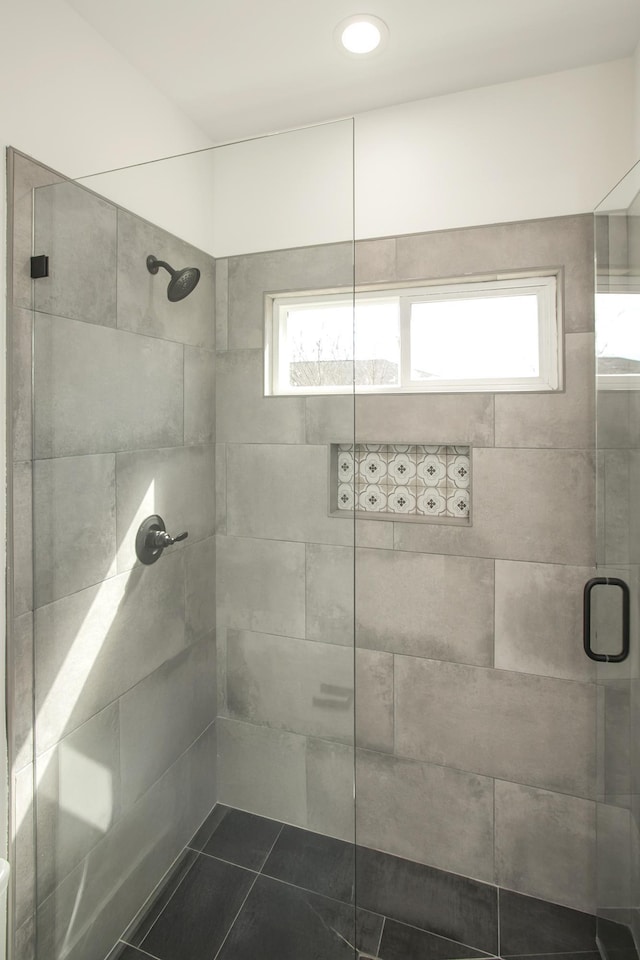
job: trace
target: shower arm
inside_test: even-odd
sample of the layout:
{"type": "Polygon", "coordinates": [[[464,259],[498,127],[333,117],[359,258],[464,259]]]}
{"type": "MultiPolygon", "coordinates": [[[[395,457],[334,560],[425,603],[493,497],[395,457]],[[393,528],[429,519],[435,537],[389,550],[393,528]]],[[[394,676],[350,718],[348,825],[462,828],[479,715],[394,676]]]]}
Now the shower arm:
{"type": "Polygon", "coordinates": [[[160,267],[164,268],[172,277],[176,271],[166,262],[158,259],[151,254],[147,259],[147,267],[150,273],[157,274],[160,267]]]}

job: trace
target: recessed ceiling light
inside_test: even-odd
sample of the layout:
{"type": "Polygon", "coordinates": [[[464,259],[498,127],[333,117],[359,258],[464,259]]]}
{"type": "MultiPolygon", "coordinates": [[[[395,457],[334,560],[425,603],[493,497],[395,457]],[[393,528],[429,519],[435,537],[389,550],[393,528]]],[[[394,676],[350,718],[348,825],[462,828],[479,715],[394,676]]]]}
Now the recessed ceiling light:
{"type": "Polygon", "coordinates": [[[387,25],[380,19],[370,14],[358,14],[349,17],[339,23],[334,33],[337,42],[342,51],[357,57],[378,52],[382,49],[388,37],[389,31],[387,25]]]}

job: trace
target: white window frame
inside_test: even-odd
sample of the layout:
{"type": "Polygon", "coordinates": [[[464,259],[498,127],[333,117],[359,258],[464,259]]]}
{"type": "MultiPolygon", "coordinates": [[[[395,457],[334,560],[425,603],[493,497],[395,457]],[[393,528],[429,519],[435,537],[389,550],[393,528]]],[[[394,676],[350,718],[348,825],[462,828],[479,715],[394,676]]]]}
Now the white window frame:
{"type": "Polygon", "coordinates": [[[265,294],[265,394],[277,396],[355,394],[449,393],[468,392],[540,392],[557,391],[563,388],[562,314],[558,273],[537,272],[515,276],[511,275],[440,282],[413,282],[404,285],[392,284],[315,291],[272,293],[265,294]],[[518,295],[535,295],[538,303],[539,376],[529,378],[488,378],[445,380],[411,380],[410,310],[414,303],[499,296],[512,297],[518,295]],[[353,307],[357,300],[398,300],[400,309],[400,383],[396,385],[305,386],[295,387],[288,383],[288,366],[280,363],[281,343],[286,342],[287,309],[314,304],[321,307],[331,302],[353,307]]]}

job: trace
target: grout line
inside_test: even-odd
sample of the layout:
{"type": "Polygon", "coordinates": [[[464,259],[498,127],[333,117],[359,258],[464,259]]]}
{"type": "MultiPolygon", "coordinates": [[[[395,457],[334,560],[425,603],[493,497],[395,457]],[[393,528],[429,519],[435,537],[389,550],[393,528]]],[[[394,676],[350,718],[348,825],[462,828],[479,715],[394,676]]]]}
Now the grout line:
{"type": "MultiPolygon", "coordinates": [[[[196,855],[193,859],[193,861],[181,877],[174,890],[162,909],[149,928],[142,939],[141,943],[144,942],[166,910],[169,904],[173,899],[177,891],[190,872],[197,860],[197,852],[196,855]]],[[[121,940],[136,949],[141,949],[140,945],[133,944],[124,939],[126,935],[126,930],[121,939],[121,940]]],[[[143,914],[138,925],[134,930],[135,931],[144,920],[144,916],[143,914]]],[[[185,847],[183,853],[188,850],[192,852],[190,847],[185,847]]],[[[160,897],[164,891],[157,893],[156,897],[160,897]]],[[[150,908],[153,904],[154,897],[149,904],[150,908]]],[[[135,917],[133,922],[135,922],[135,917]]]]}
{"type": "Polygon", "coordinates": [[[217,959],[222,951],[229,936],[242,912],[253,889],[260,875],[256,873],[244,899],[237,913],[229,927],[225,936],[218,950],[212,960],[217,960],[217,959]]]}
{"type": "Polygon", "coordinates": [[[262,872],[278,841],[284,829],[285,824],[282,822],[280,829],[277,834],[259,869],[258,873],[262,873],[262,872]]]}
{"type": "Polygon", "coordinates": [[[382,919],[382,923],[376,953],[376,957],[379,957],[381,948],[384,930],[387,918],[383,915],[382,919]]]}
{"type": "Polygon", "coordinates": [[[215,860],[255,875],[256,877],[260,875],[260,871],[237,863],[233,861],[222,858],[222,857],[207,853],[203,850],[198,851],[193,848],[189,847],[189,849],[201,856],[215,860]]]}
{"type": "Polygon", "coordinates": [[[134,950],[138,951],[146,956],[153,958],[153,960],[162,960],[155,955],[150,953],[142,948],[126,942],[126,941],[121,940],[117,941],[122,943],[128,947],[132,947],[134,950]]]}
{"type": "Polygon", "coordinates": [[[383,921],[389,920],[393,923],[396,923],[422,933],[426,933],[431,937],[435,939],[440,939],[446,942],[456,944],[466,948],[485,957],[494,957],[495,955],[486,951],[480,950],[479,948],[450,937],[445,937],[430,930],[424,927],[420,927],[410,923],[385,916],[383,921]]]}

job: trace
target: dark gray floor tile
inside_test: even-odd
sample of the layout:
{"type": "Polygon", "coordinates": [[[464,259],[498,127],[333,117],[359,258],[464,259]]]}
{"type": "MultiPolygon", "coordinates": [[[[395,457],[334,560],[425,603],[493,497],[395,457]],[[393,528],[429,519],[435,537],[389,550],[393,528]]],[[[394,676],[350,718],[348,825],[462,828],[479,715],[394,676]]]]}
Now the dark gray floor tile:
{"type": "Polygon", "coordinates": [[[597,937],[602,945],[607,956],[612,956],[619,953],[632,956],[637,958],[637,953],[633,936],[630,927],[625,924],[602,918],[598,918],[597,923],[597,937]]]}
{"type": "Polygon", "coordinates": [[[256,871],[261,869],[282,828],[282,823],[234,809],[224,808],[224,812],[210,837],[201,850],[205,853],[256,871]]]}
{"type": "Polygon", "coordinates": [[[592,915],[509,891],[500,890],[500,951],[502,957],[564,953],[593,952],[596,946],[596,918],[592,915]]]}
{"type": "Polygon", "coordinates": [[[488,955],[458,942],[447,939],[399,922],[386,919],[379,954],[381,960],[463,960],[463,958],[484,958],[488,955]]]}
{"type": "Polygon", "coordinates": [[[510,960],[601,960],[601,954],[597,951],[589,952],[561,953],[552,954],[528,955],[518,958],[510,958],[510,960]]]}
{"type": "Polygon", "coordinates": [[[354,847],[349,843],[285,825],[262,871],[267,875],[334,899],[349,903],[354,901],[355,862],[354,847]]]}
{"type": "Polygon", "coordinates": [[[366,848],[358,847],[356,861],[358,906],[457,942],[469,944],[475,949],[493,955],[497,952],[497,891],[495,887],[366,848]]]}
{"type": "Polygon", "coordinates": [[[195,862],[198,854],[191,850],[185,849],[159,886],[151,902],[147,904],[122,936],[122,940],[129,944],[139,946],[147,935],[154,924],[195,862]]]}
{"type": "Polygon", "coordinates": [[[356,960],[353,944],[353,908],[339,904],[348,912],[338,917],[333,904],[328,906],[325,899],[261,875],[253,888],[217,959],[222,960],[322,960],[356,960]]]}
{"type": "Polygon", "coordinates": [[[255,878],[255,874],[238,867],[204,855],[198,854],[196,861],[157,921],[141,945],[142,949],[163,960],[212,960],[231,926],[255,878]]]}
{"type": "Polygon", "coordinates": [[[191,840],[188,845],[192,849],[200,851],[204,847],[214,831],[224,817],[231,808],[217,803],[209,815],[198,829],[191,840]]]}
{"type": "Polygon", "coordinates": [[[149,955],[140,951],[131,945],[119,942],[109,954],[106,960],[149,960],[149,955]]]}

